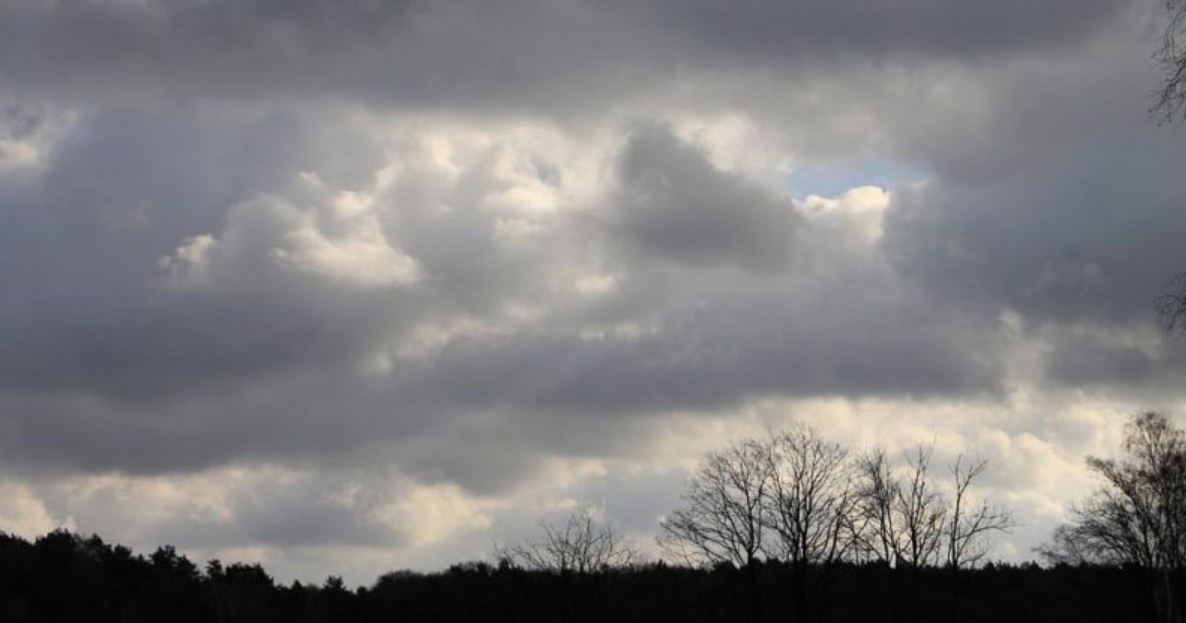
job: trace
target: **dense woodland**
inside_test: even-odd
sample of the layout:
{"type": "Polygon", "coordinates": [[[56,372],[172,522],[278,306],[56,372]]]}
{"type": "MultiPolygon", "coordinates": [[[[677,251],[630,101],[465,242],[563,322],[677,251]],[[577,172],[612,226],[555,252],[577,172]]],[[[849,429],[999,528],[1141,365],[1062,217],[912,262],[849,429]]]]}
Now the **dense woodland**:
{"type": "Polygon", "coordinates": [[[258,565],[207,565],[204,570],[167,547],[147,556],[135,555],[126,548],[64,532],[54,532],[31,543],[16,537],[0,537],[0,620],[12,622],[71,621],[254,621],[758,621],[753,609],[751,577],[757,577],[763,621],[784,621],[804,617],[820,621],[1149,621],[1157,616],[1148,597],[1148,575],[1136,567],[1096,566],[988,565],[962,574],[957,588],[949,571],[929,568],[916,575],[877,563],[811,568],[811,581],[819,592],[810,612],[796,615],[788,590],[794,571],[782,563],[756,563],[752,574],[729,565],[697,569],[656,564],[583,573],[528,570],[479,563],[461,564],[435,575],[399,571],[383,576],[372,586],[348,590],[334,577],[321,585],[279,585],[258,565]]]}

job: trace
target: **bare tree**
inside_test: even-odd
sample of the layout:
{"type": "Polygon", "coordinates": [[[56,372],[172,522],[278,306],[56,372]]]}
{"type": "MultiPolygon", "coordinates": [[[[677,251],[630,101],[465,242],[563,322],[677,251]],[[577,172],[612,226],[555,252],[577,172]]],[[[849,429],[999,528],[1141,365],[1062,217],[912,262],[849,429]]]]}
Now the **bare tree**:
{"type": "Polygon", "coordinates": [[[900,557],[903,547],[895,510],[900,493],[901,484],[895,476],[884,449],[877,448],[860,458],[857,465],[860,483],[853,521],[853,532],[863,555],[873,557],[893,566],[900,557]]]}
{"type": "Polygon", "coordinates": [[[1183,538],[1186,527],[1186,440],[1181,430],[1174,427],[1163,414],[1142,413],[1129,422],[1122,459],[1088,458],[1088,467],[1102,479],[1103,484],[1092,496],[1072,510],[1073,521],[1062,528],[1056,536],[1057,542],[1046,550],[1053,559],[1074,562],[1130,564],[1147,568],[1179,567],[1183,565],[1183,538]]]}
{"type": "Polygon", "coordinates": [[[1150,412],[1135,416],[1128,426],[1122,459],[1088,458],[1088,465],[1104,483],[1088,500],[1072,509],[1072,521],[1056,531],[1053,542],[1040,551],[1052,562],[1127,564],[1148,570],[1157,583],[1154,594],[1156,608],[1167,621],[1178,620],[1182,589],[1174,583],[1186,566],[1186,436],[1162,414],[1150,412]]]}
{"type": "Polygon", "coordinates": [[[572,572],[580,575],[609,568],[628,566],[638,559],[637,549],[627,540],[622,538],[610,523],[600,520],[592,508],[585,507],[571,515],[563,525],[555,525],[546,521],[540,522],[541,536],[508,545],[495,545],[494,554],[497,559],[519,567],[562,573],[572,572]]]}
{"type": "Polygon", "coordinates": [[[1070,508],[1071,522],[1056,529],[1051,542],[1039,548],[1040,554],[1051,563],[1080,564],[1129,565],[1147,569],[1154,569],[1154,539],[1149,525],[1139,520],[1141,513],[1121,492],[1108,488],[1097,491],[1082,503],[1070,508]]]}
{"type": "Polygon", "coordinates": [[[851,483],[853,473],[847,450],[839,444],[825,440],[811,427],[799,425],[772,436],[767,441],[772,462],[771,479],[766,498],[769,507],[765,514],[771,534],[766,550],[790,564],[792,571],[791,599],[797,621],[809,620],[817,596],[826,592],[828,576],[827,566],[845,556],[853,544],[850,528],[850,516],[856,496],[851,483]]]}
{"type": "Polygon", "coordinates": [[[901,561],[915,568],[933,564],[939,556],[946,519],[947,509],[946,501],[936,489],[929,476],[929,467],[933,452],[933,446],[917,446],[915,453],[908,458],[909,476],[897,490],[897,500],[896,504],[902,535],[901,561]]]}
{"type": "Polygon", "coordinates": [[[1013,524],[1012,514],[1006,509],[991,505],[983,499],[977,503],[972,499],[971,490],[975,483],[988,469],[988,460],[980,456],[967,462],[961,453],[949,467],[953,483],[946,530],[946,563],[950,571],[951,609],[952,621],[962,620],[960,570],[977,564],[989,553],[987,538],[991,533],[1008,531],[1013,524]]]}
{"type": "Polygon", "coordinates": [[[987,538],[992,532],[1004,532],[1013,526],[1012,513],[1001,507],[993,506],[982,500],[977,504],[971,499],[970,490],[974,484],[988,469],[988,460],[981,457],[968,461],[960,454],[950,467],[953,480],[953,491],[946,529],[947,563],[954,570],[977,565],[988,553],[987,538]]]}
{"type": "Polygon", "coordinates": [[[876,449],[860,459],[857,465],[861,485],[854,509],[854,528],[862,551],[893,566],[904,565],[915,567],[931,566],[942,562],[956,568],[971,566],[982,560],[988,553],[987,537],[992,533],[1006,531],[1013,525],[1012,515],[1007,509],[972,499],[972,488],[987,470],[988,462],[984,457],[969,461],[961,454],[950,466],[950,495],[946,495],[930,474],[934,445],[921,445],[904,458],[905,465],[896,472],[883,449],[876,449]]]}
{"type": "Polygon", "coordinates": [[[669,514],[660,524],[660,544],[670,554],[683,560],[713,564],[727,562],[743,567],[753,564],[763,553],[766,534],[767,491],[771,484],[772,461],[768,447],[754,440],[745,440],[706,457],[682,494],[683,507],[669,514]]]}
{"type": "MultiPolygon", "coordinates": [[[[858,464],[861,478],[860,499],[855,516],[855,529],[865,555],[871,554],[896,569],[905,568],[909,570],[910,610],[916,618],[919,613],[919,588],[921,568],[934,563],[939,557],[943,539],[947,506],[945,500],[930,479],[929,470],[933,446],[919,446],[914,454],[906,456],[903,476],[897,475],[884,450],[876,449],[864,456],[858,464]]],[[[895,616],[899,607],[897,587],[895,583],[891,586],[895,616]]]]}
{"type": "Polygon", "coordinates": [[[852,473],[847,450],[839,444],[825,440],[811,427],[797,426],[772,437],[769,442],[772,462],[771,481],[767,496],[769,507],[765,514],[774,541],[766,548],[785,561],[795,564],[824,564],[836,561],[846,554],[852,544],[848,531],[849,517],[856,496],[850,484],[852,473]]]}
{"type": "Polygon", "coordinates": [[[752,620],[763,621],[763,598],[756,565],[764,551],[767,526],[767,497],[772,478],[773,463],[769,446],[754,440],[743,440],[722,451],[709,454],[689,482],[682,496],[684,506],[668,515],[660,524],[660,544],[669,554],[690,562],[712,563],[731,563],[745,569],[749,580],[749,596],[752,620]]]}

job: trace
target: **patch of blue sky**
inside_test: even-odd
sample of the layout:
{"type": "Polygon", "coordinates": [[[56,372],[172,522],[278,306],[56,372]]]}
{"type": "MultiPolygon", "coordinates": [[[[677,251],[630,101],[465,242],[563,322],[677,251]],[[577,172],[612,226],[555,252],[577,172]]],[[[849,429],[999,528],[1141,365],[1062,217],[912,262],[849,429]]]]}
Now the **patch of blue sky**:
{"type": "Polygon", "coordinates": [[[853,188],[864,186],[875,186],[888,189],[925,180],[930,177],[922,167],[910,163],[869,156],[858,160],[848,160],[798,167],[791,172],[786,181],[791,195],[798,202],[811,195],[827,197],[836,197],[853,188]]]}

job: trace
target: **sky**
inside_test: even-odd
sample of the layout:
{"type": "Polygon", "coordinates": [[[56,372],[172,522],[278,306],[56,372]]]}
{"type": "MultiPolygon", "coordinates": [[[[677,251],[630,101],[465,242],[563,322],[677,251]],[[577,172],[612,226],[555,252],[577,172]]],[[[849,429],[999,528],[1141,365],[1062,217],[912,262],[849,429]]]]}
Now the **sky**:
{"type": "Polygon", "coordinates": [[[60,526],[146,550],[168,542],[198,560],[259,561],[280,580],[318,581],[332,573],[360,585],[391,569],[431,570],[490,556],[493,544],[532,535],[535,525],[589,505],[651,552],[658,520],[678,505],[682,485],[703,454],[744,437],[802,422],[859,452],[881,444],[894,452],[934,442],[936,465],[979,452],[992,464],[977,494],[1014,509],[1019,526],[996,540],[996,558],[1026,561],[1094,484],[1083,458],[1116,452],[1127,417],[1149,408],[1186,416],[1186,341],[1162,333],[1152,302],[1186,266],[1186,127],[1151,116],[1164,8],[1155,0],[797,1],[467,0],[6,0],[0,7],[0,530],[31,537],[60,526]]]}

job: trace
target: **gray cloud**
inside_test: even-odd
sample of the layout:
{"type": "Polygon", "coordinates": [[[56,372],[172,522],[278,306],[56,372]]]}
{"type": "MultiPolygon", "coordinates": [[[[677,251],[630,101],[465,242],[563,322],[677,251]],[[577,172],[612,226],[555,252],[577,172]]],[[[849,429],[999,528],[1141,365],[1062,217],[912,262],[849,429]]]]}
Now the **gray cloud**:
{"type": "Polygon", "coordinates": [[[1178,217],[1185,196],[1171,180],[1173,163],[1182,157],[1181,136],[1151,128],[1083,137],[1067,146],[1068,152],[1010,175],[980,182],[948,182],[942,179],[922,191],[902,193],[887,218],[885,247],[900,270],[915,277],[943,301],[956,301],[996,311],[1007,306],[1039,321],[1148,322],[1152,317],[1152,303],[1178,268],[1178,242],[1186,232],[1186,222],[1178,217]]]}
{"type": "MultiPolygon", "coordinates": [[[[285,196],[262,194],[233,206],[215,235],[183,242],[163,267],[144,251],[115,291],[96,299],[86,287],[59,291],[66,317],[26,317],[8,326],[21,348],[7,360],[9,387],[45,394],[16,398],[11,413],[41,413],[37,418],[16,417],[5,443],[13,460],[148,473],[181,471],[256,457],[324,459],[357,451],[368,442],[424,434],[476,414],[525,412],[536,418],[654,416],[673,411],[711,412],[763,396],[926,396],[994,393],[999,389],[993,330],[972,331],[918,303],[844,220],[807,223],[792,203],[711,165],[702,151],[659,128],[636,129],[614,170],[623,191],[605,194],[610,219],[561,218],[536,247],[501,246],[489,201],[503,189],[491,163],[477,165],[467,176],[424,184],[436,174],[417,149],[399,156],[408,173],[376,198],[378,216],[341,215],[332,192],[298,185],[285,196]],[[580,293],[555,294],[552,275],[574,269],[565,258],[590,224],[605,223],[591,238],[612,250],[625,240],[633,250],[607,263],[621,275],[620,287],[583,303],[580,293]],[[427,354],[394,358],[392,368],[369,378],[358,371],[371,356],[389,357],[417,328],[452,317],[475,317],[500,328],[493,335],[454,336],[427,354]],[[504,316],[501,307],[521,301],[544,308],[539,319],[523,327],[504,316]],[[812,270],[788,272],[792,239],[798,236],[812,270]],[[417,273],[376,272],[400,267],[398,252],[408,252],[417,273]],[[640,305],[613,301],[644,291],[662,294],[640,305]],[[355,239],[358,227],[381,239],[355,239]],[[675,262],[667,267],[653,265],[656,256],[675,262]],[[58,391],[79,396],[72,400],[52,398],[58,391]],[[443,201],[452,207],[442,215],[434,206],[443,201]]],[[[530,448],[492,477],[485,462],[454,458],[445,447],[422,441],[435,452],[412,451],[396,460],[413,472],[438,473],[485,489],[532,465],[530,448]]],[[[86,280],[68,264],[61,279],[86,280]]],[[[553,440],[539,439],[535,451],[544,451],[553,440]]]]}
{"type": "Polygon", "coordinates": [[[634,131],[619,161],[618,177],[621,183],[615,237],[634,242],[637,252],[695,266],[734,265],[750,270],[775,271],[786,268],[791,260],[798,215],[791,203],[741,179],[716,170],[703,154],[682,143],[665,128],[644,127],[634,131]]]}
{"type": "Polygon", "coordinates": [[[732,71],[759,66],[806,65],[835,58],[923,60],[1008,55],[1078,42],[1095,36],[1137,2],[1006,2],[987,7],[953,7],[934,0],[918,0],[891,6],[869,1],[771,3],[738,2],[726,10],[709,1],[648,8],[635,3],[519,0],[499,4],[388,0],[355,0],[334,3],[197,1],[136,3],[69,1],[46,3],[30,1],[8,3],[3,10],[0,56],[0,80],[45,93],[111,97],[187,98],[217,96],[254,98],[304,94],[332,98],[362,97],[418,105],[429,104],[466,107],[474,101],[502,106],[529,103],[572,107],[590,99],[602,101],[669,77],[671,67],[713,67],[732,71]]]}
{"type": "Polygon", "coordinates": [[[1092,385],[1101,381],[1124,384],[1135,384],[1147,379],[1156,364],[1155,358],[1137,348],[1120,345],[1109,345],[1088,337],[1081,337],[1061,344],[1053,352],[1047,365],[1047,372],[1057,381],[1073,386],[1092,385]]]}
{"type": "MultiPolygon", "coordinates": [[[[212,376],[229,380],[280,361],[295,362],[316,350],[331,353],[352,341],[348,334],[367,319],[340,306],[334,298],[285,293],[284,313],[250,313],[267,294],[254,283],[244,297],[209,302],[164,292],[159,286],[159,259],[171,253],[186,236],[215,229],[228,205],[261,189],[274,187],[313,163],[311,149],[322,150],[308,134],[309,126],[284,115],[244,122],[206,120],[185,114],[165,116],[151,112],[119,110],[86,115],[68,143],[57,147],[39,181],[16,185],[0,194],[5,224],[0,287],[10,302],[0,334],[10,347],[0,359],[0,385],[27,388],[69,388],[134,395],[203,382],[212,376]],[[341,321],[327,327],[327,315],[345,314],[341,321]]],[[[349,179],[347,162],[328,150],[316,155],[332,163],[324,173],[328,179],[349,179]]]]}
{"type": "Polygon", "coordinates": [[[669,6],[619,2],[610,5],[633,19],[643,19],[655,29],[714,60],[731,54],[746,60],[764,63],[788,57],[853,56],[885,59],[906,55],[929,60],[938,57],[967,58],[996,54],[1017,55],[1038,48],[1051,48],[1075,39],[1096,34],[1133,4],[1103,0],[1088,2],[1061,1],[1040,3],[1004,2],[989,6],[954,6],[941,0],[921,0],[889,5],[872,0],[806,1],[772,4],[756,0],[749,0],[725,6],[705,0],[669,6]]]}

